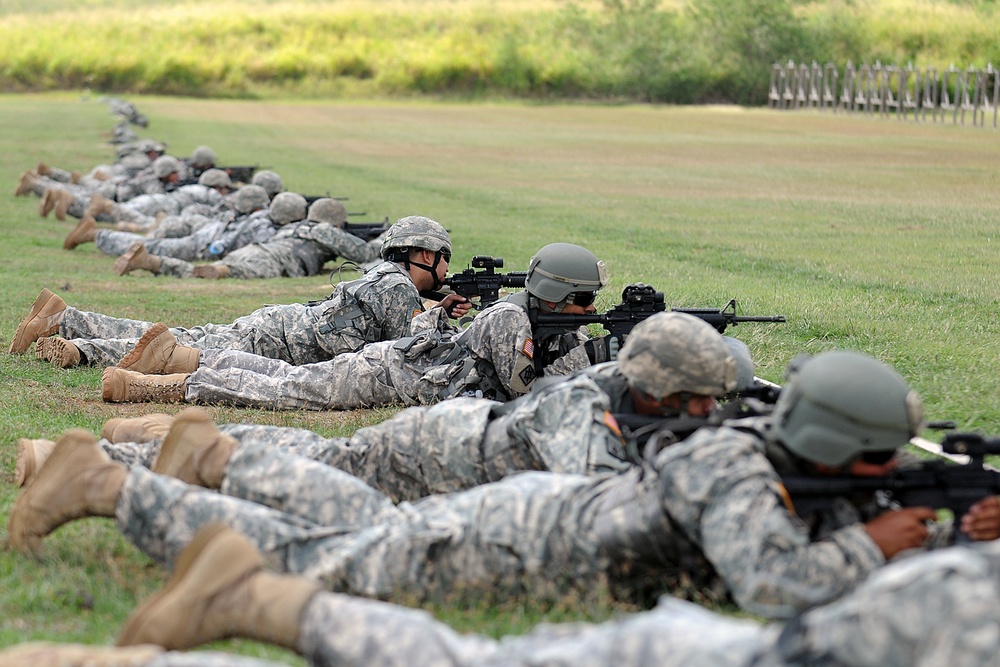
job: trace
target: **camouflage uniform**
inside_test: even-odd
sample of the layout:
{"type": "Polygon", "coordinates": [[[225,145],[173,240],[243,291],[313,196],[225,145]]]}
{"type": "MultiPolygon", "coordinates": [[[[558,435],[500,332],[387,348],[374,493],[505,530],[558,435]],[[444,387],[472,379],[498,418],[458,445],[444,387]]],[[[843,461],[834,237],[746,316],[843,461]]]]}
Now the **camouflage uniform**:
{"type": "MultiPolygon", "coordinates": [[[[229,267],[231,277],[243,279],[311,276],[319,273],[327,261],[340,257],[358,264],[378,259],[381,245],[381,237],[367,242],[331,224],[301,221],[283,226],[274,236],[262,243],[245,246],[229,254],[225,259],[214,264],[229,267]]],[[[164,256],[158,275],[169,275],[181,278],[193,277],[193,265],[185,261],[164,256]]]]}
{"type": "MultiPolygon", "coordinates": [[[[266,306],[227,325],[209,324],[188,329],[175,327],[170,330],[181,345],[202,349],[215,348],[238,350],[298,365],[326,360],[345,352],[353,351],[370,342],[397,338],[410,333],[411,319],[422,311],[422,303],[409,275],[394,263],[384,262],[357,280],[338,284],[329,298],[314,304],[293,304],[266,306]]],[[[57,335],[72,341],[81,352],[81,364],[108,366],[115,364],[130,351],[152,322],[117,318],[67,307],[57,335]]]]}
{"type": "Polygon", "coordinates": [[[884,568],[840,601],[807,612],[789,624],[763,626],[754,621],[719,615],[686,602],[665,596],[654,610],[599,624],[542,625],[523,636],[509,636],[497,641],[474,635],[460,635],[425,612],[328,593],[319,593],[307,604],[300,625],[300,651],[313,666],[376,667],[403,664],[433,665],[442,667],[574,665],[578,667],[700,666],[713,667],[768,667],[810,665],[868,667],[953,666],[977,667],[996,663],[1000,648],[1000,607],[996,603],[1000,590],[1000,551],[995,543],[972,549],[949,549],[884,568]]]}
{"type": "MultiPolygon", "coordinates": [[[[397,502],[470,488],[527,470],[590,474],[621,471],[640,463],[633,443],[627,443],[608,412],[633,412],[625,381],[613,363],[590,369],[525,397],[503,414],[494,414],[500,404],[483,399],[457,398],[429,407],[412,407],[379,424],[358,430],[351,438],[326,438],[304,429],[248,424],[221,425],[220,429],[241,443],[228,468],[222,490],[226,494],[270,505],[269,497],[281,495],[285,480],[306,478],[316,462],[347,471],[397,502]]],[[[131,467],[138,465],[152,466],[160,443],[102,443],[110,457],[131,467]]]]}
{"type": "Polygon", "coordinates": [[[305,474],[246,489],[250,501],[196,488],[138,467],[131,469],[115,512],[122,532],[151,557],[169,564],[204,522],[223,521],[251,538],[275,568],[321,580],[327,587],[370,597],[434,597],[472,587],[501,595],[529,590],[535,595],[589,589],[606,578],[617,593],[671,592],[718,599],[731,595],[742,608],[766,617],[784,617],[838,597],[886,562],[861,522],[866,517],[845,501],[832,511],[800,519],[786,508],[775,469],[766,457],[762,439],[748,430],[704,428],[686,441],[661,451],[653,462],[615,475],[581,476],[529,471],[458,493],[437,495],[400,505],[351,476],[329,466],[315,465],[305,474]]]}
{"type": "MultiPolygon", "coordinates": [[[[427,405],[462,394],[505,400],[527,393],[536,376],[534,356],[549,344],[532,342],[531,326],[526,310],[510,301],[499,301],[479,314],[463,333],[450,327],[441,308],[427,311],[440,319],[413,337],[374,343],[354,353],[340,355],[329,361],[299,366],[236,351],[204,350],[198,368],[187,380],[185,400],[191,403],[243,405],[262,408],[329,410],[382,406],[392,404],[427,405]]],[[[542,369],[546,375],[564,375],[591,365],[583,345],[577,345],[542,369]]],[[[553,336],[553,345],[565,345],[564,336],[553,336]]],[[[582,342],[584,335],[577,331],[576,340],[582,342]]]]}
{"type": "Polygon", "coordinates": [[[147,229],[152,228],[156,223],[156,215],[161,212],[167,215],[180,215],[187,207],[196,206],[216,207],[222,204],[224,197],[216,188],[198,184],[188,184],[162,194],[141,195],[115,207],[111,213],[98,215],[97,219],[102,220],[127,223],[147,229]]]}
{"type": "Polygon", "coordinates": [[[127,251],[133,243],[141,241],[150,254],[187,261],[200,261],[216,259],[243,246],[264,243],[275,236],[277,229],[265,210],[235,219],[215,219],[202,224],[189,235],[170,238],[153,238],[140,234],[104,229],[96,230],[95,243],[100,251],[108,255],[119,256],[127,251]]]}
{"type": "MultiPolygon", "coordinates": [[[[996,542],[971,547],[948,549],[883,568],[842,599],[808,611],[786,624],[762,625],[755,621],[717,614],[682,600],[663,597],[655,609],[598,624],[572,623],[539,625],[526,634],[493,639],[473,634],[460,634],[424,611],[327,592],[316,593],[305,605],[299,624],[298,652],[314,667],[395,667],[406,664],[439,667],[635,667],[791,667],[809,665],[856,667],[977,667],[994,664],[1000,651],[1000,551],[996,542]]],[[[246,657],[209,651],[166,652],[142,664],[146,667],[278,667],[246,657]]]]}

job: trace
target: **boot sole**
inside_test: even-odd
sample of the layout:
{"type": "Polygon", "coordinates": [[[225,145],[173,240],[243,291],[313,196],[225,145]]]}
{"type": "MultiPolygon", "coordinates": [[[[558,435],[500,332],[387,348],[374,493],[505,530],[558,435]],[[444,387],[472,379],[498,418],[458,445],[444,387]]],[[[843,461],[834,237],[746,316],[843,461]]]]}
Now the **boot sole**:
{"type": "Polygon", "coordinates": [[[116,260],[113,267],[116,274],[122,276],[130,272],[129,265],[130,262],[143,246],[141,242],[136,242],[123,254],[116,260]]]}
{"type": "MultiPolygon", "coordinates": [[[[127,370],[133,370],[132,366],[140,362],[147,346],[159,336],[169,329],[164,323],[154,323],[139,339],[131,351],[126,354],[118,363],[115,367],[127,370]]],[[[146,374],[150,374],[147,370],[146,374]]]]}
{"type": "Polygon", "coordinates": [[[23,354],[28,348],[33,341],[24,342],[25,330],[30,321],[41,311],[50,298],[56,296],[45,287],[34,302],[28,316],[21,321],[15,333],[8,351],[9,354],[23,354]]]}

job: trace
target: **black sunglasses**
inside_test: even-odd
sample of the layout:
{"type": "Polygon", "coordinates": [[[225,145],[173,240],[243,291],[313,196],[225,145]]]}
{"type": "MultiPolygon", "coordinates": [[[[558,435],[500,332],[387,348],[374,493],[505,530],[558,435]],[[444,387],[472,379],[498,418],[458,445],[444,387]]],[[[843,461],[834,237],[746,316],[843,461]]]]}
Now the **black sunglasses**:
{"type": "Polygon", "coordinates": [[[584,307],[591,306],[594,302],[596,297],[596,293],[590,292],[577,292],[572,295],[572,303],[577,306],[584,307]]]}

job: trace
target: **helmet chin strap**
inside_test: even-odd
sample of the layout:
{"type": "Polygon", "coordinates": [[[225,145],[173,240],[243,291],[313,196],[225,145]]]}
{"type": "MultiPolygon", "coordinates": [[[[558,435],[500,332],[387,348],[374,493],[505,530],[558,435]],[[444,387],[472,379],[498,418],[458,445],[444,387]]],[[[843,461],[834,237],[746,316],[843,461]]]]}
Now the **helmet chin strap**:
{"type": "Polygon", "coordinates": [[[433,285],[430,289],[434,292],[443,286],[443,281],[437,276],[437,267],[439,266],[441,259],[441,252],[434,252],[434,264],[430,265],[424,264],[407,259],[406,262],[407,268],[411,265],[424,270],[429,273],[433,281],[433,285]]]}

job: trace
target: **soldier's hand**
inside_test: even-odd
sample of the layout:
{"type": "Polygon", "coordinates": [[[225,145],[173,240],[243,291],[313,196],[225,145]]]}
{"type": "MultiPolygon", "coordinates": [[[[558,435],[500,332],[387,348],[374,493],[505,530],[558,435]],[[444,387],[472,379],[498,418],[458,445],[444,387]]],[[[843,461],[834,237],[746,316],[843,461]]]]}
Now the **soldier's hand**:
{"type": "Polygon", "coordinates": [[[453,293],[448,295],[438,304],[443,308],[450,318],[454,319],[458,319],[468,314],[472,308],[471,302],[463,296],[453,293]]]}
{"type": "Polygon", "coordinates": [[[961,517],[960,528],[971,540],[977,541],[992,540],[1000,538],[1000,499],[996,496],[990,496],[973,505],[965,515],[961,517]]]}
{"type": "Polygon", "coordinates": [[[904,550],[922,546],[927,539],[929,533],[926,523],[935,519],[936,513],[932,508],[918,507],[890,511],[883,513],[865,524],[865,528],[869,535],[882,552],[887,560],[904,550]]]}

